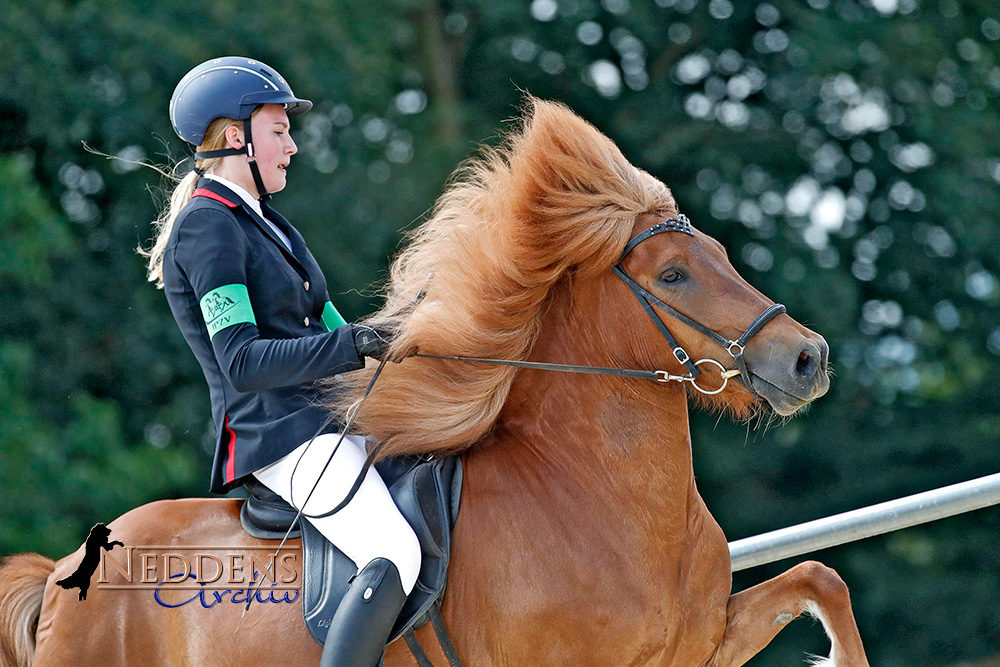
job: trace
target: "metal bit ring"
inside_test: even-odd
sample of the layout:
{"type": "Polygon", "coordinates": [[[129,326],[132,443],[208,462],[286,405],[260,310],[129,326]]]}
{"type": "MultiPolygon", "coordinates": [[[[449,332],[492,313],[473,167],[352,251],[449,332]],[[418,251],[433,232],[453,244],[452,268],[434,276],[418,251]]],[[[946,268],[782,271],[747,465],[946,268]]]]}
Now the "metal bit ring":
{"type": "Polygon", "coordinates": [[[684,378],[698,391],[706,395],[714,395],[720,393],[727,387],[729,379],[740,372],[727,369],[722,363],[714,359],[706,358],[695,362],[695,365],[699,367],[703,364],[708,363],[713,364],[718,367],[721,376],[723,380],[722,386],[714,390],[706,389],[698,385],[696,378],[690,377],[684,378]]]}

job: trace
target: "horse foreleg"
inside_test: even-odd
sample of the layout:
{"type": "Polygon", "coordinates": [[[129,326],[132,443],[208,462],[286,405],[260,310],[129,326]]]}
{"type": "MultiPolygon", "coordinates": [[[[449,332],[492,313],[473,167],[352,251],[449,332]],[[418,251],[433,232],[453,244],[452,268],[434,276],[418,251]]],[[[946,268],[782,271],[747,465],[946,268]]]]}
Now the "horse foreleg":
{"type": "Polygon", "coordinates": [[[847,586],[835,571],[817,562],[810,561],[798,565],[772,579],[730,597],[727,606],[727,625],[721,642],[708,667],[735,667],[744,664],[762,649],[791,621],[804,612],[808,612],[821,621],[832,644],[830,656],[816,664],[825,667],[869,667],[851,606],[847,586]]]}

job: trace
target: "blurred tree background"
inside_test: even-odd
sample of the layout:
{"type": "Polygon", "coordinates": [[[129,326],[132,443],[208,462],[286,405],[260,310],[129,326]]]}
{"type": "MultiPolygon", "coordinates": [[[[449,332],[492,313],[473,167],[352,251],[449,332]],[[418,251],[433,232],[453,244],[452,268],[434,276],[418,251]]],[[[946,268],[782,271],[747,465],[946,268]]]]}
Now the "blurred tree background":
{"type": "MultiPolygon", "coordinates": [[[[418,224],[454,168],[516,115],[523,91],[564,102],[612,137],[632,161],[665,181],[695,224],[724,242],[745,277],[830,341],[836,374],[831,392],[799,420],[764,431],[702,415],[695,420],[696,472],[705,498],[731,540],[1000,470],[1000,284],[1000,8],[985,0],[529,0],[372,0],[256,2],[4,0],[0,14],[0,487],[0,555],[31,550],[59,558],[79,545],[90,526],[152,499],[206,494],[212,441],[208,397],[202,375],[134,250],[147,241],[162,195],[155,171],[88,153],[84,145],[122,158],[166,164],[185,156],[165,113],[173,86],[190,67],[214,55],[252,55],[279,69],[316,108],[293,127],[300,149],[276,206],[301,228],[327,274],[335,300],[349,320],[373,308],[370,285],[381,278],[404,230],[418,224]]],[[[985,510],[817,554],[847,579],[873,666],[951,665],[1000,653],[1000,510],[985,510]]],[[[797,665],[804,651],[826,651],[819,627],[800,620],[751,665],[797,665]]],[[[737,575],[736,588],[747,587],[788,567],[783,562],[737,575]]]]}

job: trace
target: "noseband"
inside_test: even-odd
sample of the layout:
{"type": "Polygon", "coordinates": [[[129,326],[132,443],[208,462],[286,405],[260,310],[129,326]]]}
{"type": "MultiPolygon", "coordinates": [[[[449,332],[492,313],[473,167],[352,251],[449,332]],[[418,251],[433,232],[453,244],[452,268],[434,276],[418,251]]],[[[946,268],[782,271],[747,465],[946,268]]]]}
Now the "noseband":
{"type": "Polygon", "coordinates": [[[734,375],[755,398],[760,398],[751,385],[750,376],[743,355],[747,343],[771,320],[778,315],[787,311],[783,304],[772,304],[756,318],[739,338],[730,340],[673,308],[634,281],[625,270],[622,263],[634,248],[644,241],[658,234],[668,232],[678,232],[694,237],[694,231],[686,215],[680,214],[652,226],[630,240],[612,270],[628,287],[670,346],[677,361],[686,367],[693,386],[704,393],[719,393],[726,385],[714,391],[706,391],[695,382],[701,373],[700,365],[707,363],[717,365],[725,382],[734,375]],[[739,372],[725,370],[723,365],[713,359],[703,359],[695,362],[677,341],[655,311],[654,305],[670,315],[712,339],[724,347],[736,362],[739,372]]]}
{"type": "Polygon", "coordinates": [[[654,225],[629,241],[612,270],[630,289],[669,344],[677,361],[689,371],[683,375],[675,375],[663,370],[641,370],[513,360],[417,353],[413,356],[433,359],[450,360],[542,370],[603,375],[649,380],[665,383],[672,382],[687,383],[703,394],[717,394],[725,389],[730,378],[737,377],[756,400],[761,398],[752,387],[743,354],[746,345],[772,318],[786,311],[784,304],[773,304],[757,317],[738,339],[731,341],[676,310],[636,283],[620,265],[630,252],[641,242],[657,234],[670,231],[684,233],[694,237],[694,232],[687,217],[681,214],[654,225]],[[738,369],[727,369],[722,363],[710,358],[693,361],[685,350],[680,346],[654,310],[654,305],[722,345],[736,361],[738,369]],[[716,389],[703,388],[697,382],[703,364],[713,365],[719,370],[723,383],[716,389]]]}

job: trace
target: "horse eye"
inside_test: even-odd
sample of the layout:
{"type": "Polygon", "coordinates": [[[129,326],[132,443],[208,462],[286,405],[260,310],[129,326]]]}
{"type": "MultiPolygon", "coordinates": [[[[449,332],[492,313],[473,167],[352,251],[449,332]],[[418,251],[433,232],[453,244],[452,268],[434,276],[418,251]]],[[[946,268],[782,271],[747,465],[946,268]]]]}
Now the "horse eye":
{"type": "Polygon", "coordinates": [[[684,275],[679,271],[675,269],[668,269],[660,275],[659,281],[666,283],[674,283],[680,281],[684,279],[684,275]]]}

